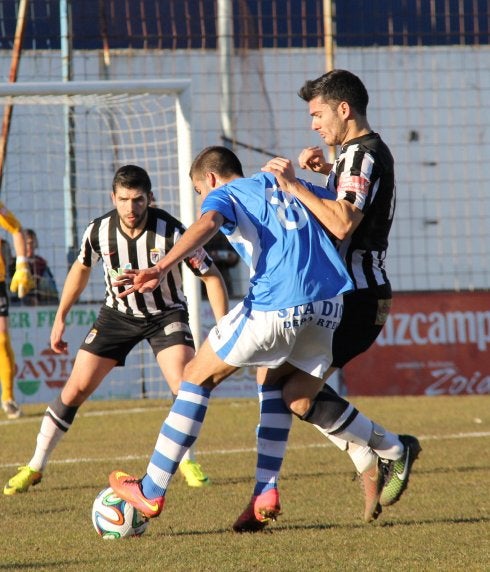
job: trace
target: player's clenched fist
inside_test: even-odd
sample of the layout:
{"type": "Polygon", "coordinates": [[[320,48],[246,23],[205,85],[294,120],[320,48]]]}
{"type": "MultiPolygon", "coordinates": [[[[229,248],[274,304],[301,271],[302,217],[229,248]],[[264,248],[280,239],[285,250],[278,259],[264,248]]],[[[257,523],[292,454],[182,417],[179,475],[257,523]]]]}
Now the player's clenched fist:
{"type": "Polygon", "coordinates": [[[325,158],[322,149],[319,147],[315,146],[303,149],[298,158],[299,165],[302,169],[309,170],[327,175],[330,171],[332,167],[332,164],[328,163],[325,158]]]}

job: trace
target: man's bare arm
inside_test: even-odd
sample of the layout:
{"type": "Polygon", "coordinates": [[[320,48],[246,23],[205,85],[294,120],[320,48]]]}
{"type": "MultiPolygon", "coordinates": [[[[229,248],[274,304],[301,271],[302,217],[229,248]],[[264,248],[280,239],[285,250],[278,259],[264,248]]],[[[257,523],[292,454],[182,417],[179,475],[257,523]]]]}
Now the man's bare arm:
{"type": "Polygon", "coordinates": [[[276,178],[281,188],[297,197],[315,216],[325,228],[337,238],[342,240],[354,232],[362,220],[364,215],[359,209],[347,201],[343,200],[337,201],[319,198],[302,184],[298,180],[295,175],[294,168],[290,160],[285,158],[277,157],[270,160],[261,170],[272,173],[276,178]]]}

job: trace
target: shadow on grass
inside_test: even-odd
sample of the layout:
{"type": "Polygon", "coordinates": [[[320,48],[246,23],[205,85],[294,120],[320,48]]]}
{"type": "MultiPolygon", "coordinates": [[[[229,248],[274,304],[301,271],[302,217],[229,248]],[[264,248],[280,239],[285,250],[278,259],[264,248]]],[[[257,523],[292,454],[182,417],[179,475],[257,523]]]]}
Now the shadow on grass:
{"type": "Polygon", "coordinates": [[[473,466],[451,467],[438,467],[427,469],[421,469],[416,468],[414,472],[415,474],[428,475],[437,474],[462,473],[486,472],[490,469],[490,465],[481,465],[479,466],[473,466]]]}
{"type": "Polygon", "coordinates": [[[96,564],[96,560],[81,561],[77,559],[78,560],[70,560],[47,562],[34,562],[30,561],[25,563],[13,562],[15,563],[0,563],[0,570],[29,570],[47,570],[51,572],[54,570],[60,570],[62,567],[73,566],[79,567],[85,564],[96,564]]]}
{"type": "Polygon", "coordinates": [[[296,531],[306,531],[347,530],[373,528],[372,526],[386,528],[400,526],[414,526],[440,524],[468,524],[485,523],[490,522],[490,517],[473,517],[407,520],[391,521],[386,521],[369,524],[362,523],[348,524],[344,523],[340,524],[331,523],[317,524],[307,524],[273,525],[259,532],[254,532],[234,533],[230,527],[211,530],[175,531],[169,527],[168,532],[152,532],[152,535],[157,538],[196,536],[217,535],[225,534],[229,533],[235,536],[264,535],[270,535],[277,533],[296,531]]]}
{"type": "MultiPolygon", "coordinates": [[[[352,470],[339,470],[337,471],[319,471],[311,472],[305,471],[301,473],[285,473],[281,478],[281,482],[294,481],[321,478],[327,476],[349,476],[356,477],[352,470]]],[[[256,483],[252,474],[246,476],[221,478],[212,476],[212,484],[227,487],[231,485],[256,483]]]]}
{"type": "Polygon", "coordinates": [[[485,523],[490,522],[490,517],[482,516],[480,517],[470,517],[448,518],[411,520],[389,521],[378,522],[375,526],[384,527],[407,526],[429,524],[470,524],[485,523]]]}

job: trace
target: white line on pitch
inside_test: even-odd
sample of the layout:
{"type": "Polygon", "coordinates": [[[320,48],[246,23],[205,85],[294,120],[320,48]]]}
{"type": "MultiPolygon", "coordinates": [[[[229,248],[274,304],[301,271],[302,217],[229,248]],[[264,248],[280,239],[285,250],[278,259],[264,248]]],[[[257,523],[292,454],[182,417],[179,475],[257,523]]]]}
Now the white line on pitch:
{"type": "MultiPolygon", "coordinates": [[[[111,462],[122,461],[149,459],[150,455],[146,454],[144,455],[130,455],[114,457],[92,458],[80,458],[52,460],[49,464],[64,464],[87,463],[105,462],[111,459],[111,462]]],[[[417,437],[421,441],[433,441],[457,439],[466,439],[486,437],[490,437],[490,432],[468,432],[464,433],[459,433],[443,435],[429,435],[417,437]]],[[[199,450],[199,456],[214,455],[239,454],[254,452],[256,451],[255,447],[248,448],[205,450],[199,450]]],[[[317,448],[333,447],[335,446],[328,442],[320,443],[304,445],[294,445],[288,446],[288,450],[299,450],[317,448]]],[[[20,466],[21,463],[8,463],[0,464],[0,469],[20,466]]]]}

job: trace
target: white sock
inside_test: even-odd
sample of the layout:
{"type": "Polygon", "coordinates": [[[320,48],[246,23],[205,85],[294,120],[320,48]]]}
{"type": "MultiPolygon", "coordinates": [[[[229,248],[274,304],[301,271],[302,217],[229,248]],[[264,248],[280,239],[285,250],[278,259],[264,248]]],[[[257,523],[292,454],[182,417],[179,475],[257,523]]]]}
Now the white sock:
{"type": "Polygon", "coordinates": [[[362,473],[373,467],[377,462],[378,457],[369,446],[361,446],[351,442],[351,443],[339,438],[335,435],[331,435],[325,430],[319,426],[313,425],[336,446],[342,451],[347,451],[358,473],[362,473]]]}
{"type": "Polygon", "coordinates": [[[60,429],[49,415],[45,415],[42,422],[40,430],[37,437],[37,445],[33,456],[27,465],[31,468],[38,471],[43,471],[48,461],[50,455],[60,440],[67,431],[60,429]]]}
{"type": "Polygon", "coordinates": [[[378,460],[378,457],[369,446],[359,446],[354,443],[350,443],[347,451],[358,473],[361,474],[375,466],[378,460]]]}
{"type": "MultiPolygon", "coordinates": [[[[359,411],[351,422],[340,431],[337,430],[334,435],[338,438],[365,447],[371,447],[376,454],[382,458],[392,460],[396,460],[400,458],[403,453],[403,446],[397,435],[388,431],[382,427],[374,423],[359,411]]],[[[348,412],[348,410],[338,421],[336,425],[341,428],[344,423],[348,412]]]]}
{"type": "Polygon", "coordinates": [[[181,463],[185,461],[195,461],[195,447],[193,444],[184,454],[181,460],[181,463]]]}
{"type": "Polygon", "coordinates": [[[348,447],[349,447],[349,443],[348,443],[342,439],[340,439],[334,435],[331,435],[324,430],[326,429],[323,429],[317,425],[315,425],[316,428],[327,437],[332,441],[332,443],[342,451],[347,451],[348,447]]]}

